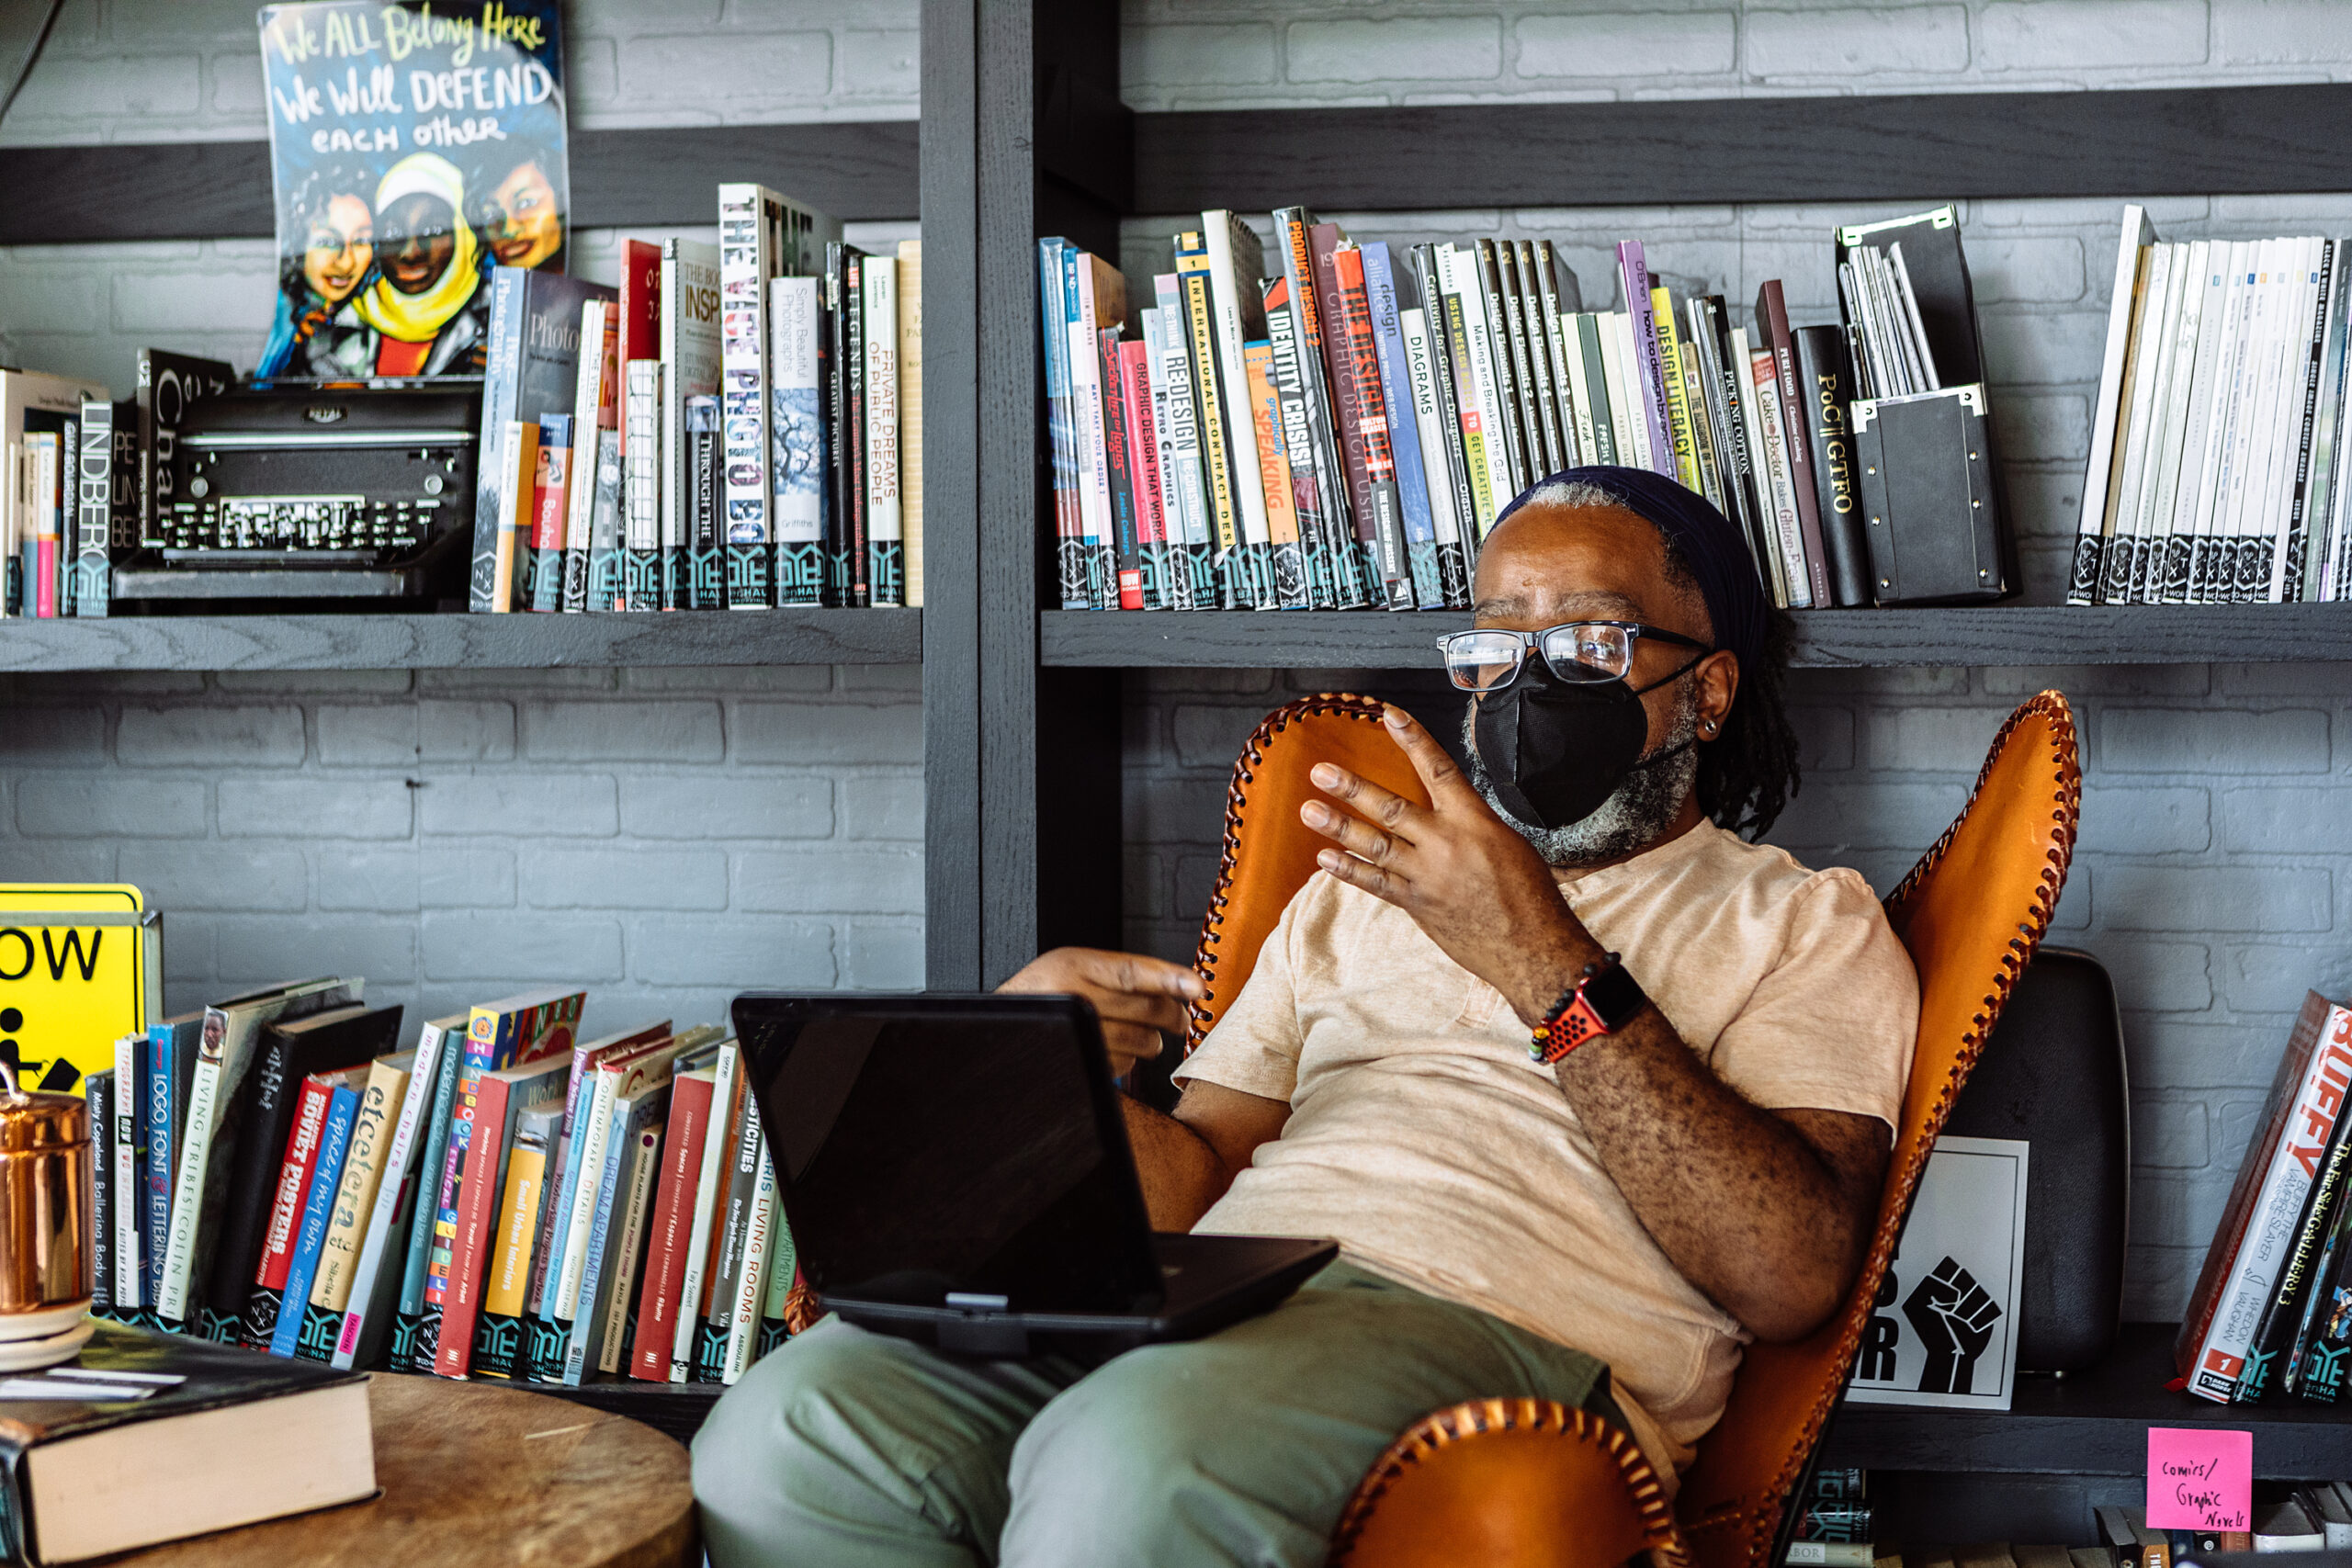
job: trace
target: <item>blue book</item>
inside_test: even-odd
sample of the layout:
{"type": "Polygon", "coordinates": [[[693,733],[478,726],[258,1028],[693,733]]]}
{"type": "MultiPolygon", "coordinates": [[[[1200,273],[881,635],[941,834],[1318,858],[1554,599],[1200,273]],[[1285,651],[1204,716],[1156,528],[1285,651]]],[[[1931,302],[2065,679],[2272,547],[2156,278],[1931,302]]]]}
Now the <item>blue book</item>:
{"type": "Polygon", "coordinates": [[[441,1061],[429,1106],[423,1157],[413,1166],[417,1195],[412,1206],[391,1342],[390,1365],[404,1371],[413,1365],[415,1338],[423,1320],[428,1260],[437,1207],[437,1180],[446,1160],[459,1075],[458,1059],[465,1047],[466,1018],[462,1015],[426,1023],[426,1032],[439,1032],[441,1061]]]}
{"type": "Polygon", "coordinates": [[[1388,247],[1385,242],[1368,242],[1360,245],[1378,361],[1411,579],[1417,609],[1440,609],[1444,604],[1437,561],[1437,537],[1419,441],[1415,402],[1399,321],[1400,305],[1388,247]]]}
{"type": "Polygon", "coordinates": [[[195,1012],[151,1025],[142,1097],[144,1152],[142,1163],[142,1301],[151,1311],[161,1300],[178,1157],[185,1133],[187,1111],[201,1042],[204,1013],[195,1012]]]}
{"type": "Polygon", "coordinates": [[[316,1167],[308,1190],[270,1348],[271,1354],[290,1359],[297,1353],[307,1303],[333,1212],[360,1096],[349,1081],[342,1081],[334,1089],[327,1112],[316,1167]]]}

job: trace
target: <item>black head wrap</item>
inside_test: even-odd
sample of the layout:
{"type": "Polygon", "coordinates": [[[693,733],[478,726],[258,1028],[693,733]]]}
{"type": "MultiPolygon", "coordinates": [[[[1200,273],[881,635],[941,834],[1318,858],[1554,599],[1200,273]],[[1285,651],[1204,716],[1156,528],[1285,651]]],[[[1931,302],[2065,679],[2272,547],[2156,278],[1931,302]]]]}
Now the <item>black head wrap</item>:
{"type": "Polygon", "coordinates": [[[1766,635],[1767,602],[1754,558],[1744,535],[1710,502],[1673,479],[1645,469],[1611,466],[1586,466],[1555,472],[1519,496],[1498,515],[1498,525],[1549,486],[1586,484],[1621,499],[1626,507],[1663,531],[1701,591],[1718,648],[1731,650],[1738,660],[1743,683],[1756,676],[1762,660],[1766,635]]]}

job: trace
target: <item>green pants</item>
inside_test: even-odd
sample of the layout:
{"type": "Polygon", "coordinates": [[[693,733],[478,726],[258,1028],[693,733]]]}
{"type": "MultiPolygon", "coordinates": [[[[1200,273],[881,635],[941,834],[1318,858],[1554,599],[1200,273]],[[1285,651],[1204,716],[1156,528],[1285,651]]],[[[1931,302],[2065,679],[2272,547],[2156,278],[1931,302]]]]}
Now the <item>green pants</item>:
{"type": "Polygon", "coordinates": [[[693,1479],[713,1568],[1069,1568],[1320,1565],[1343,1505],[1382,1450],[1430,1412],[1473,1397],[1548,1397],[1623,1421],[1600,1361],[1489,1316],[1340,1263],[1322,1271],[1281,1306],[1199,1341],[1144,1347],[1092,1368],[1061,1358],[996,1360],[954,1357],[829,1318],[754,1365],[719,1402],[693,1444],[693,1479]]]}

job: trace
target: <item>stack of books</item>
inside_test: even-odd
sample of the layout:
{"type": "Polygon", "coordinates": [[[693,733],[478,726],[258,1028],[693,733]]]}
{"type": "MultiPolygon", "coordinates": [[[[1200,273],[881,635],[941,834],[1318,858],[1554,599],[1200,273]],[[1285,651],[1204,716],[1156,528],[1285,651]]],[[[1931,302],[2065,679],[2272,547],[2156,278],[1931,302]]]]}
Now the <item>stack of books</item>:
{"type": "Polygon", "coordinates": [[[2247,1403],[2289,1398],[2330,1404],[2344,1399],[2352,1352],[2352,1208],[2343,1199],[2352,1152],[2352,1117],[2341,1114],[2352,1083],[2352,1010],[2311,992],[2299,1014],[2208,1253],[2176,1346],[2176,1368],[2192,1393],[2215,1402],[2247,1403]]]}
{"type": "Polygon", "coordinates": [[[840,223],[754,184],[718,187],[719,243],[627,241],[618,290],[551,273],[500,266],[492,276],[470,608],[562,612],[752,609],[781,605],[894,606],[922,604],[921,243],[901,242],[895,255],[873,255],[840,242],[840,223]]]}
{"type": "MultiPolygon", "coordinates": [[[[152,443],[152,399],[115,403],[102,386],[39,372],[0,367],[0,617],[104,616],[109,604],[112,561],[117,551],[135,547],[139,539],[140,456],[152,443]]],[[[142,355],[142,387],[150,366],[142,355]]]]}
{"type": "Polygon", "coordinates": [[[2159,243],[2142,207],[2126,206],[2067,601],[2072,604],[2219,604],[2336,600],[2352,592],[2352,530],[2345,526],[2346,267],[2352,254],[2344,241],[2315,237],[2159,243]]]}
{"type": "Polygon", "coordinates": [[[358,979],[322,978],[239,996],[119,1042],[114,1067],[87,1077],[99,1170],[96,1312],[126,1322],[343,1367],[573,1383],[620,1372],[654,1381],[730,1382],[782,1337],[797,1270],[771,1163],[731,1039],[716,1024],[677,1032],[664,1020],[582,1042],[582,990],[559,988],[504,998],[426,1023],[413,1050],[395,1050],[401,1010],[364,1006],[358,979]]]}
{"type": "Polygon", "coordinates": [[[1060,600],[1064,609],[1430,609],[1466,607],[1477,547],[1511,499],[1545,475],[1577,465],[1649,468],[1706,495],[1743,529],[1776,604],[1796,608],[1872,602],[1846,413],[1853,389],[1845,333],[1832,325],[1792,330],[1780,282],[1763,285],[1749,326],[1718,295],[1677,299],[1652,277],[1638,241],[1618,247],[1623,310],[1588,311],[1548,242],[1483,239],[1393,251],[1381,241],[1357,242],[1301,207],[1273,211],[1274,257],[1231,210],[1212,210],[1174,242],[1171,271],[1154,276],[1152,300],[1131,312],[1124,276],[1110,264],[1057,238],[1038,242],[1060,600]]]}
{"type": "Polygon", "coordinates": [[[1868,1497],[1867,1472],[1858,1468],[1824,1468],[1815,1471],[1803,1497],[1792,1502],[1798,1516],[1783,1562],[1792,1565],[1829,1565],[1833,1568],[1872,1568],[1872,1512],[1868,1497]]]}

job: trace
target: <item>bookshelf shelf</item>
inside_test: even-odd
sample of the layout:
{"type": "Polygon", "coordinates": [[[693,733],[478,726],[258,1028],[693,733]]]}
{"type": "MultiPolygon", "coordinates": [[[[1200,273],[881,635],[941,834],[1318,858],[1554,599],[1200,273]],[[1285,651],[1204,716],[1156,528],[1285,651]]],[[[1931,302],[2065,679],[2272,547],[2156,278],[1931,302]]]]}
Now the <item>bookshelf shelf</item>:
{"type": "Polygon", "coordinates": [[[777,609],[745,613],[571,615],[424,614],[124,617],[0,621],[0,671],[334,670],[850,664],[916,664],[922,659],[921,610],[777,609]]]}
{"type": "Polygon", "coordinates": [[[615,1380],[574,1386],[537,1383],[515,1384],[528,1392],[559,1397],[603,1411],[640,1420],[683,1443],[690,1443],[725,1388],[713,1384],[673,1384],[615,1380]]]}
{"type": "MultiPolygon", "coordinates": [[[[2215,606],[2007,606],[1797,612],[1796,666],[1812,668],[2266,662],[2352,660],[2352,604],[2215,606]]],[[[1157,613],[1049,611],[1040,616],[1040,659],[1047,666],[1342,669],[1435,669],[1434,637],[1471,622],[1467,613],[1157,613]]]]}
{"type": "Polygon", "coordinates": [[[1890,1470],[2016,1473],[2142,1475],[2147,1465],[2147,1428],[2152,1426],[2253,1429],[2256,1476],[2267,1479],[2326,1479],[2341,1474],[2352,1431],[2352,1408],[2302,1404],[2222,1406],[2167,1389],[2176,1325],[2126,1323],[2110,1355],[2093,1369],[2064,1377],[2020,1376],[2011,1411],[2004,1413],[1841,1404],[1830,1422],[1819,1462],[1890,1470]]]}

